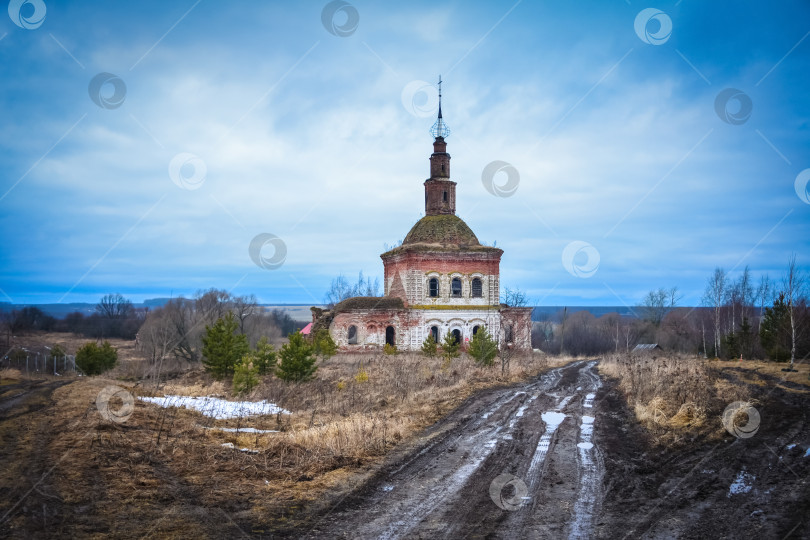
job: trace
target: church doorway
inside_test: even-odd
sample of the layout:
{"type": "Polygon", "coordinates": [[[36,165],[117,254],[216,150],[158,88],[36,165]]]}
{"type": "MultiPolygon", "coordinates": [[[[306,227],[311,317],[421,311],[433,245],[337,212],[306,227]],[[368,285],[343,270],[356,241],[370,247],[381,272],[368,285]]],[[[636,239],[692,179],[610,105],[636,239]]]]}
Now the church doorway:
{"type": "Polygon", "coordinates": [[[452,329],[453,340],[455,344],[459,344],[461,341],[461,331],[458,329],[454,329],[453,331],[452,329]]]}
{"type": "Polygon", "coordinates": [[[395,346],[395,330],[393,326],[388,326],[386,329],[385,339],[385,343],[388,345],[395,346]]]}

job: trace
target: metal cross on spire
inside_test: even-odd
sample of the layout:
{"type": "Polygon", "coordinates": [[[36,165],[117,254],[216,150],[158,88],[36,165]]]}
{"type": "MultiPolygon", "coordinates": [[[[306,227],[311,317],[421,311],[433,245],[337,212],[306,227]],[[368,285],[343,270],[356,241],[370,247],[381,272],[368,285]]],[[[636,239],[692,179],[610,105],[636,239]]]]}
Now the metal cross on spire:
{"type": "Polygon", "coordinates": [[[446,138],[451,134],[449,129],[443,120],[441,106],[441,96],[442,98],[441,88],[442,80],[440,75],[438,85],[438,98],[439,96],[438,116],[437,120],[432,127],[430,131],[434,138],[446,138]]]}

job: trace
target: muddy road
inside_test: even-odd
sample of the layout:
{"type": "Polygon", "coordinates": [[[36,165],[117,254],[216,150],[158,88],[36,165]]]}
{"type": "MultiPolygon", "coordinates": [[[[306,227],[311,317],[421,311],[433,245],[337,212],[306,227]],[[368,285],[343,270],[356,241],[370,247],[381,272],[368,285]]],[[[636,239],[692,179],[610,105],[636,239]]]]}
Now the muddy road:
{"type": "Polygon", "coordinates": [[[593,440],[594,423],[599,421],[594,408],[595,396],[601,384],[594,362],[578,362],[549,372],[532,382],[516,387],[489,392],[466,404],[426,435],[427,441],[403,459],[385,468],[359,492],[347,497],[323,517],[306,533],[305,537],[384,538],[491,538],[590,537],[602,502],[603,459],[593,440]]]}

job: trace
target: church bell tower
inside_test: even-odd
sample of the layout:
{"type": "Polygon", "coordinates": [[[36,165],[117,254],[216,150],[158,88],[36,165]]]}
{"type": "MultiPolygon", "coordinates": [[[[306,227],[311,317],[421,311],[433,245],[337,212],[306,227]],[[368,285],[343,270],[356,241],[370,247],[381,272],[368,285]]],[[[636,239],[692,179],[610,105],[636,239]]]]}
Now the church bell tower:
{"type": "Polygon", "coordinates": [[[450,155],[446,152],[447,144],[445,140],[451,132],[443,120],[441,106],[441,76],[439,82],[439,100],[438,117],[430,131],[434,138],[433,153],[430,157],[430,178],[424,182],[425,190],[425,212],[426,216],[439,215],[455,215],[455,207],[456,195],[455,191],[456,183],[450,180],[450,155]]]}

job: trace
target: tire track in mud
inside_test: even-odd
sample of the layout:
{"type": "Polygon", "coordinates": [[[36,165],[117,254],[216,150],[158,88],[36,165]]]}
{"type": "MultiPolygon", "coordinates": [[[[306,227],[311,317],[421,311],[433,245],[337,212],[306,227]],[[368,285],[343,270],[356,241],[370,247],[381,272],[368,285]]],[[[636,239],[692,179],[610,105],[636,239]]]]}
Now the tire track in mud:
{"type": "Polygon", "coordinates": [[[317,528],[305,535],[310,538],[331,537],[396,539],[401,538],[529,538],[555,536],[588,537],[602,500],[603,461],[593,440],[595,394],[601,383],[595,369],[596,362],[578,362],[548,372],[532,382],[494,392],[464,405],[448,422],[457,422],[428,444],[384,469],[348,501],[318,523],[317,528]],[[498,501],[490,493],[494,479],[511,475],[513,492],[500,494],[498,501]]]}

